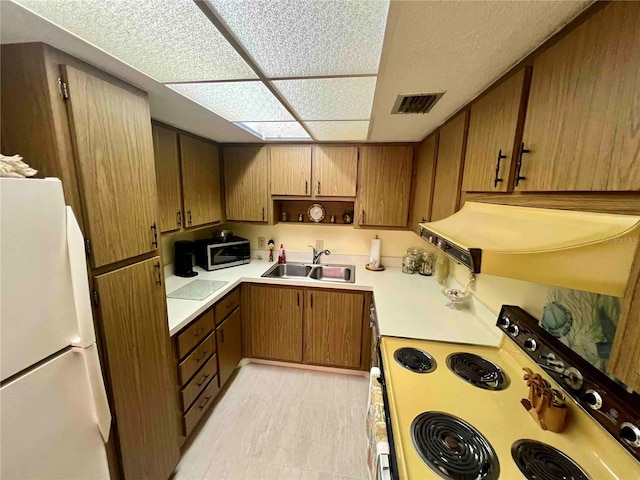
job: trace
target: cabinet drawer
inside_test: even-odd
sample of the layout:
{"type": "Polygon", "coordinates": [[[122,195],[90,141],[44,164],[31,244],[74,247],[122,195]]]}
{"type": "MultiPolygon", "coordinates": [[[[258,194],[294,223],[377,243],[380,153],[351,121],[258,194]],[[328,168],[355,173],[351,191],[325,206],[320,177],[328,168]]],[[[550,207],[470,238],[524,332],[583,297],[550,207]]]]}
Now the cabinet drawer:
{"type": "Polygon", "coordinates": [[[188,411],[183,417],[183,434],[188,437],[204,414],[212,404],[220,389],[217,376],[214,376],[209,382],[205,388],[188,411]]]}
{"type": "Polygon", "coordinates": [[[212,331],[214,327],[214,313],[212,308],[203,315],[178,335],[176,340],[177,344],[178,356],[181,360],[212,331]]]}
{"type": "Polygon", "coordinates": [[[234,310],[240,305],[240,289],[236,288],[235,290],[230,293],[230,294],[215,305],[215,322],[217,326],[234,310]]]}
{"type": "Polygon", "coordinates": [[[216,375],[218,370],[217,365],[217,355],[214,354],[200,370],[196,374],[192,379],[180,392],[182,411],[186,412],[200,393],[205,389],[210,379],[216,375]]]}
{"type": "Polygon", "coordinates": [[[185,385],[190,378],[199,370],[216,351],[215,332],[212,332],[200,345],[179,364],[179,373],[181,385],[185,385]]]}

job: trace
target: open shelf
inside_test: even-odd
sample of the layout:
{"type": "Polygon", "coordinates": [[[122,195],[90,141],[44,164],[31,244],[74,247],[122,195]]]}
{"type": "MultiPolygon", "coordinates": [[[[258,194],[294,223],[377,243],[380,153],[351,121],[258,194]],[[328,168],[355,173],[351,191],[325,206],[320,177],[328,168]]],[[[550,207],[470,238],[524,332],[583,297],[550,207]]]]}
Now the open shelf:
{"type": "Polygon", "coordinates": [[[312,199],[304,200],[290,200],[278,199],[274,201],[274,220],[278,223],[329,225],[353,225],[353,221],[354,201],[328,201],[312,199]],[[325,210],[325,218],[320,222],[315,222],[309,219],[307,211],[312,204],[319,204],[323,206],[325,210]],[[343,220],[343,214],[348,211],[352,213],[352,223],[346,223],[343,220]],[[288,213],[288,220],[283,222],[282,217],[283,211],[288,213]],[[299,214],[303,214],[303,221],[298,221],[299,214]],[[330,221],[332,215],[335,215],[335,224],[330,221]]]}

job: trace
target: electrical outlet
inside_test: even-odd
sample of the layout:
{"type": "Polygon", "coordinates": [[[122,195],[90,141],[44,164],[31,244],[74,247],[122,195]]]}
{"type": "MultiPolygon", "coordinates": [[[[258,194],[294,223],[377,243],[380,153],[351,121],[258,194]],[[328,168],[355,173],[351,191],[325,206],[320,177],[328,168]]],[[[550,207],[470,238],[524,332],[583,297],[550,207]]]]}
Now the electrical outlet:
{"type": "Polygon", "coordinates": [[[265,237],[258,237],[258,249],[262,250],[266,249],[266,242],[265,237]]]}
{"type": "Polygon", "coordinates": [[[316,250],[319,251],[324,250],[324,241],[322,240],[316,240],[315,245],[316,250]]]}

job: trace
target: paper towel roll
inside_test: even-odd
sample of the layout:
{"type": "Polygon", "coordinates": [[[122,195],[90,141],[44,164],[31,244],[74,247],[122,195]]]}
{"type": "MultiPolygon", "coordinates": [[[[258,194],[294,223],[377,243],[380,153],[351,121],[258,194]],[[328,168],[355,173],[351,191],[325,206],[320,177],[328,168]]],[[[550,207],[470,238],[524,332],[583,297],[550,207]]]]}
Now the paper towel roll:
{"type": "Polygon", "coordinates": [[[373,268],[377,268],[381,266],[381,240],[376,237],[376,239],[372,239],[371,243],[370,256],[370,261],[369,266],[373,268]]]}

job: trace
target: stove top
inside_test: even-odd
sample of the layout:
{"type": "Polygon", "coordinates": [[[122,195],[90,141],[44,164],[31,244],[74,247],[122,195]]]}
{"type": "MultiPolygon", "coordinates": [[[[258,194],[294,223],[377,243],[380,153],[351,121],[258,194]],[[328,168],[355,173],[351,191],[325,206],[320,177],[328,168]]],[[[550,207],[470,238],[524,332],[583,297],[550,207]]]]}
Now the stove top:
{"type": "Polygon", "coordinates": [[[415,348],[410,348],[406,347],[397,349],[394,354],[394,357],[397,362],[406,369],[416,373],[428,373],[432,372],[437,368],[437,364],[433,357],[426,352],[415,348]]]}
{"type": "Polygon", "coordinates": [[[411,426],[411,437],[415,448],[425,464],[444,479],[457,480],[494,480],[499,477],[500,467],[498,459],[494,449],[484,436],[472,426],[456,416],[441,412],[424,412],[414,419],[411,426]]]}
{"type": "Polygon", "coordinates": [[[509,378],[499,366],[480,356],[472,353],[462,352],[458,352],[449,355],[446,359],[446,363],[449,369],[460,378],[477,387],[488,390],[505,390],[510,384],[509,378]]]}
{"type": "Polygon", "coordinates": [[[527,398],[529,389],[523,378],[525,367],[540,373],[555,388],[559,388],[556,380],[511,342],[507,341],[499,348],[387,337],[382,337],[380,351],[388,412],[392,435],[393,465],[399,479],[455,479],[480,478],[555,480],[563,477],[554,473],[546,474],[536,466],[529,478],[512,455],[512,447],[520,446],[522,462],[544,464],[555,473],[565,466],[575,479],[640,478],[640,464],[575,403],[567,397],[567,426],[561,434],[543,430],[520,403],[523,398],[527,398]],[[448,368],[437,368],[428,374],[415,374],[396,361],[396,352],[406,347],[427,353],[439,365],[459,363],[473,372],[474,379],[486,377],[495,386],[503,378],[502,390],[479,389],[473,382],[463,381],[448,368]],[[561,455],[554,456],[546,450],[538,448],[538,444],[549,446],[561,455]],[[524,443],[520,444],[524,440],[538,442],[535,449],[524,443]],[[449,458],[462,459],[460,467],[449,458]]]}

